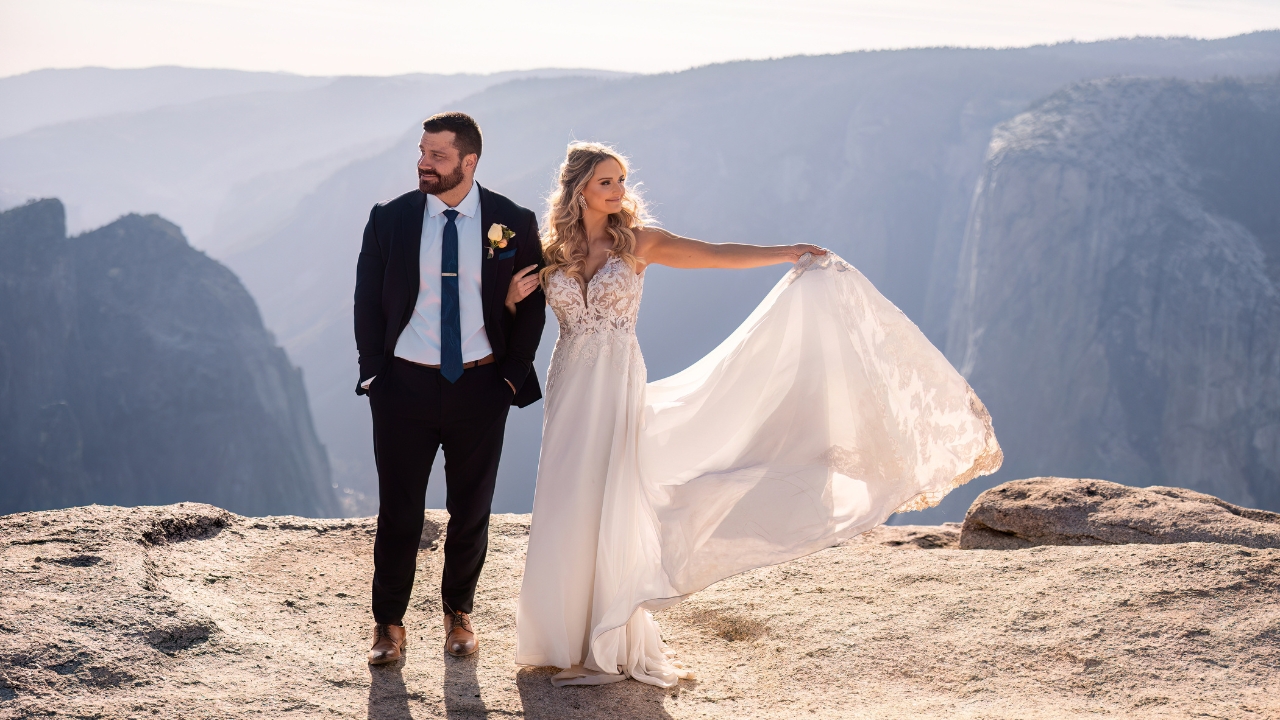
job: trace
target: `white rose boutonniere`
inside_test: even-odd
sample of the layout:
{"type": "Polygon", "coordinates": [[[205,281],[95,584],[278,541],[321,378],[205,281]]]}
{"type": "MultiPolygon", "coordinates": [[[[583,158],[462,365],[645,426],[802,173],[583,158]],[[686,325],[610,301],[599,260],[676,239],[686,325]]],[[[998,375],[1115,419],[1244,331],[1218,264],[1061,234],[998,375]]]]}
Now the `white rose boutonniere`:
{"type": "Polygon", "coordinates": [[[515,237],[515,232],[504,225],[497,223],[493,223],[490,227],[487,234],[487,238],[489,246],[488,253],[488,258],[493,259],[495,249],[501,249],[507,247],[509,240],[515,237]]]}

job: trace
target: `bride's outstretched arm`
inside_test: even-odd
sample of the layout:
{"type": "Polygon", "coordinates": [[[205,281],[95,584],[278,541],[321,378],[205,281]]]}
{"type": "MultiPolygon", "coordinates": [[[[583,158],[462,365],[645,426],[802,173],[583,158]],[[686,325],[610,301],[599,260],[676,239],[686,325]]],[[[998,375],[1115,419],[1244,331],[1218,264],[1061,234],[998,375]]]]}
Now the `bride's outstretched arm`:
{"type": "Polygon", "coordinates": [[[818,246],[807,244],[763,246],[735,243],[716,244],[679,236],[659,228],[645,228],[637,231],[636,256],[646,264],[657,264],[686,269],[707,268],[742,269],[789,262],[793,263],[806,253],[821,255],[828,251],[818,246]]]}

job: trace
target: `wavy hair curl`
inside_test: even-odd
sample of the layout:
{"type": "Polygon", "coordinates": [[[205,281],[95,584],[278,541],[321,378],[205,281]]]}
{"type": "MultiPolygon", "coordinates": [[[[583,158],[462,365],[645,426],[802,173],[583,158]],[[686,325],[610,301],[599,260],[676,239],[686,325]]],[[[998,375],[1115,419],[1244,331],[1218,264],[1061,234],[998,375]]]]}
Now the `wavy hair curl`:
{"type": "MultiPolygon", "coordinates": [[[[588,251],[588,239],[578,198],[591,179],[597,166],[606,159],[613,159],[620,165],[625,175],[628,171],[628,159],[608,145],[592,142],[574,142],[568,146],[565,160],[560,166],[556,185],[548,200],[548,207],[544,220],[545,232],[542,243],[546,265],[539,274],[544,287],[552,274],[558,269],[581,283],[585,280],[583,272],[588,251]]],[[[612,254],[617,255],[635,271],[639,262],[634,254],[636,239],[634,230],[652,222],[641,196],[636,190],[625,186],[621,210],[608,216],[606,230],[612,239],[612,254]]]]}

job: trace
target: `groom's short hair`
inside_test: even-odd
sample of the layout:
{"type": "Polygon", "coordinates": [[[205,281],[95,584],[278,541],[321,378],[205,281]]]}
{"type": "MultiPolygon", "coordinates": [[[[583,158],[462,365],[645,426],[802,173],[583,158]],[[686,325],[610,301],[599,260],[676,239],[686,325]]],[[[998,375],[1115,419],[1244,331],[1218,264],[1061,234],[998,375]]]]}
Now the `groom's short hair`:
{"type": "Polygon", "coordinates": [[[475,120],[467,114],[459,112],[443,112],[431,116],[423,122],[423,132],[434,133],[448,131],[453,132],[455,136],[453,144],[463,157],[470,154],[481,155],[482,145],[482,137],[480,129],[475,120]]]}

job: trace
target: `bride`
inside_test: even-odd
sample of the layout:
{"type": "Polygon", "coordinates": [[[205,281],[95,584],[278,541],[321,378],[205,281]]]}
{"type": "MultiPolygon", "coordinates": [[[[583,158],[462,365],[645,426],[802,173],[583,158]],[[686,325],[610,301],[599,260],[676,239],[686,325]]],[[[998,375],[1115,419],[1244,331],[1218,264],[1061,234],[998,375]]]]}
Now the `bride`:
{"type": "Polygon", "coordinates": [[[652,614],[725,577],[808,554],[871,529],[896,512],[933,506],[952,488],[999,468],[1002,458],[987,411],[968,385],[914,325],[854,268],[816,245],[766,246],[702,243],[651,226],[640,198],[626,187],[627,162],[609,147],[593,143],[570,144],[547,215],[543,244],[547,266],[535,275],[528,267],[511,282],[508,307],[541,284],[561,327],[548,372],[543,435],[524,578],[517,611],[517,664],[563,668],[552,680],[556,685],[609,683],[628,677],[667,688],[688,675],[664,642],[652,614]],[[736,331],[707,356],[675,376],[649,383],[635,332],[645,270],[651,263],[680,268],[748,268],[787,262],[796,264],[736,331]]]}

